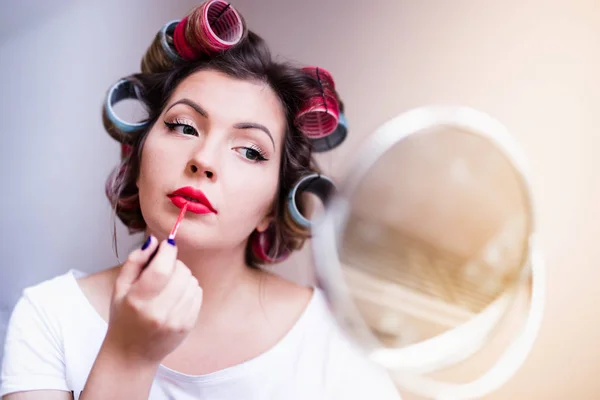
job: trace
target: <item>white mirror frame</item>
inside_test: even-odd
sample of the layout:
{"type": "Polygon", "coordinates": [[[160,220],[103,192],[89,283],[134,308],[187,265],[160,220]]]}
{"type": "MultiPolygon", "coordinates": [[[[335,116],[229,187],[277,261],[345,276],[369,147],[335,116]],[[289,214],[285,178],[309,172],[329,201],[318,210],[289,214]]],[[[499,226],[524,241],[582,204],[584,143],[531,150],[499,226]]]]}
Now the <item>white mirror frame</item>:
{"type": "Polygon", "coordinates": [[[375,362],[390,370],[396,383],[404,389],[419,395],[434,399],[468,399],[479,398],[501,387],[520,367],[531,350],[539,331],[542,320],[546,291],[546,276],[545,264],[539,251],[533,198],[530,188],[528,168],[521,150],[505,127],[494,119],[483,113],[470,108],[458,106],[429,106],[411,110],[392,119],[379,128],[369,140],[358,162],[321,218],[314,224],[312,246],[318,281],[327,295],[332,311],[343,331],[375,362]],[[438,381],[423,375],[455,364],[471,356],[483,346],[515,297],[517,290],[512,290],[499,298],[471,320],[451,330],[428,340],[399,349],[385,348],[371,332],[354,305],[344,278],[338,254],[338,243],[348,218],[349,202],[358,186],[366,174],[383,155],[401,141],[418,132],[443,125],[451,126],[481,135],[497,146],[520,174],[530,213],[530,230],[528,240],[528,257],[523,267],[522,284],[530,279],[532,283],[528,319],[518,336],[514,339],[504,353],[486,373],[470,383],[456,384],[438,381]]]}

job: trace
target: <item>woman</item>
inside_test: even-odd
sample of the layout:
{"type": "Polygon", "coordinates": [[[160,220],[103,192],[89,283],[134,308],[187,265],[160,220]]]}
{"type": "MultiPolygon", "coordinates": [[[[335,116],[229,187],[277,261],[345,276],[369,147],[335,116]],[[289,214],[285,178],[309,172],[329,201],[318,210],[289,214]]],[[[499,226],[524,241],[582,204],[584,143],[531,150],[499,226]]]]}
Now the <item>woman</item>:
{"type": "MultiPolygon", "coordinates": [[[[224,51],[131,77],[150,115],[144,128],[129,137],[130,151],[108,183],[107,192],[118,216],[131,231],[146,231],[147,239],[141,248],[132,252],[123,264],[88,276],[75,270],[25,290],[12,315],[8,329],[2,373],[2,398],[6,400],[69,399],[376,399],[399,398],[388,376],[364,360],[337,330],[319,289],[296,285],[258,268],[259,264],[277,260],[287,252],[300,248],[309,233],[288,214],[287,195],[301,177],[315,171],[309,139],[298,130],[295,118],[309,99],[323,94],[319,80],[299,69],[273,60],[261,38],[250,32],[236,45],[224,51]],[[185,203],[190,203],[175,240],[166,239],[185,203]],[[268,243],[267,256],[256,250],[256,243],[268,243]]],[[[109,131],[116,129],[105,121],[109,131]]]]}

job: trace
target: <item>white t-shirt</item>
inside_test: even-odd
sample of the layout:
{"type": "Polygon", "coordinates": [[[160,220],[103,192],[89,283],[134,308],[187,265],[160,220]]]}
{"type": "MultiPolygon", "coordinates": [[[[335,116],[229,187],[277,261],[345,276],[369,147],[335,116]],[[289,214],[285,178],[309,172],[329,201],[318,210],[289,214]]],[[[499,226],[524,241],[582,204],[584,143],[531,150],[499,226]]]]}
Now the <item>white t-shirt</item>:
{"type": "MultiPolygon", "coordinates": [[[[150,400],[193,399],[221,400],[310,399],[337,399],[352,400],[357,399],[398,400],[400,396],[386,373],[366,360],[342,335],[329,312],[323,293],[317,289],[302,315],[285,337],[268,351],[246,362],[213,373],[197,376],[187,375],[160,365],[150,392],[150,400]]],[[[75,400],[79,398],[106,334],[107,324],[88,301],[75,279],[85,275],[75,269],[65,274],[25,289],[11,316],[7,332],[0,384],[0,396],[14,392],[45,389],[73,391],[75,400]]]]}

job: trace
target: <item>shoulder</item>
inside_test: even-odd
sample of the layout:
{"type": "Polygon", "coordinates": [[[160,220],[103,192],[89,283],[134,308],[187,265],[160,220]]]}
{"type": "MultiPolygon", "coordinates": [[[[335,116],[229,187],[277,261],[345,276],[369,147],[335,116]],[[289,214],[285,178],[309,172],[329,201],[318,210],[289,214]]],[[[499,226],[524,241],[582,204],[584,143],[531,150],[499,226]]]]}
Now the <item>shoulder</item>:
{"type": "Polygon", "coordinates": [[[69,270],[68,272],[27,287],[23,289],[22,294],[17,304],[30,303],[35,306],[46,309],[56,308],[65,303],[66,298],[70,297],[73,291],[76,277],[84,274],[76,270],[69,270]]]}
{"type": "Polygon", "coordinates": [[[300,285],[287,280],[269,272],[265,271],[262,275],[259,285],[259,297],[267,315],[276,320],[282,321],[284,326],[289,326],[294,325],[307,308],[313,296],[313,288],[300,285]]]}
{"type": "Polygon", "coordinates": [[[60,327],[61,321],[68,317],[73,306],[78,300],[76,277],[84,274],[79,270],[70,270],[65,273],[24,288],[19,298],[10,313],[7,329],[11,332],[18,332],[23,335],[22,328],[31,331],[35,325],[39,330],[52,331],[57,334],[61,331],[60,327]]]}
{"type": "MultiPolygon", "coordinates": [[[[36,323],[47,329],[60,325],[61,321],[63,322],[74,317],[78,309],[86,310],[86,307],[79,307],[88,296],[93,295],[95,299],[108,286],[102,282],[108,282],[107,277],[113,272],[109,270],[90,275],[78,270],[72,269],[65,273],[24,288],[19,299],[10,313],[9,326],[15,326],[36,323]]],[[[92,299],[88,298],[93,305],[92,299]]]]}
{"type": "Polygon", "coordinates": [[[91,305],[100,315],[105,321],[108,319],[113,288],[121,267],[114,267],[102,271],[84,276],[77,280],[77,283],[81,291],[91,305]]]}

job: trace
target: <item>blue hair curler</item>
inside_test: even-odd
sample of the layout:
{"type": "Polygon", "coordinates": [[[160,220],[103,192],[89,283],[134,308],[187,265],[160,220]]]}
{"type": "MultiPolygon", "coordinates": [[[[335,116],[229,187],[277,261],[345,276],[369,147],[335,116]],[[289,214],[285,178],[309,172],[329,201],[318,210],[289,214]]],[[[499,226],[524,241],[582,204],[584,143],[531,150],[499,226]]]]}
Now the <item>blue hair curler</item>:
{"type": "MultiPolygon", "coordinates": [[[[146,127],[148,122],[130,123],[123,120],[117,116],[113,108],[116,103],[125,99],[141,99],[137,88],[130,80],[122,79],[111,87],[107,95],[105,103],[105,109],[106,115],[116,129],[122,133],[127,134],[135,132],[146,127]]],[[[115,137],[116,140],[122,141],[123,138],[115,137]]]]}
{"type": "Polygon", "coordinates": [[[175,48],[173,42],[173,35],[176,27],[181,20],[174,20],[169,22],[164,25],[160,32],[160,41],[162,48],[172,61],[176,62],[182,60],[175,48]]]}
{"type": "Polygon", "coordinates": [[[290,192],[288,199],[288,207],[293,220],[300,225],[310,229],[312,222],[302,215],[297,206],[296,199],[299,193],[306,192],[314,194],[321,200],[323,204],[326,204],[336,190],[334,182],[329,178],[320,174],[313,174],[302,177],[296,184],[290,192]]]}

